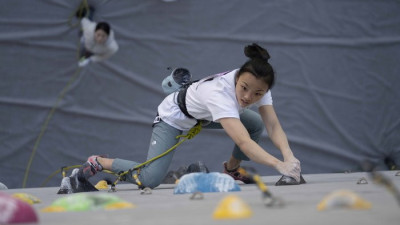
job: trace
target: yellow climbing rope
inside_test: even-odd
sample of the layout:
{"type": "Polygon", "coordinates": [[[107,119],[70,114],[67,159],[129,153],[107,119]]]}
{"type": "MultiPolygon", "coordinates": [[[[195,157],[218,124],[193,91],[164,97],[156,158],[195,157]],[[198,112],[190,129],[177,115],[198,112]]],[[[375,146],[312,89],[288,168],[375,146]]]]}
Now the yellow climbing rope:
{"type": "Polygon", "coordinates": [[[200,121],[199,123],[190,129],[186,135],[179,135],[176,137],[177,139],[182,138],[179,142],[163,153],[148,160],[136,166],[132,169],[124,172],[119,175],[120,176],[126,175],[126,174],[130,172],[138,169],[160,158],[166,155],[177,148],[180,144],[182,144],[185,140],[190,139],[197,135],[201,130],[202,126],[200,121]]]}
{"type": "Polygon", "coordinates": [[[68,23],[71,27],[74,27],[79,25],[79,22],[78,22],[74,24],[73,25],[72,21],[75,16],[83,17],[84,16],[84,12],[86,11],[86,15],[89,15],[90,9],[89,10],[89,5],[87,1],[88,0],[82,0],[82,1],[76,10],[69,16],[68,23]]]}
{"type": "Polygon", "coordinates": [[[33,159],[38,148],[42,138],[44,134],[47,129],[49,122],[56,110],[59,104],[65,95],[70,86],[76,79],[80,72],[80,68],[78,68],[74,74],[70,79],[66,85],[61,92],[46,118],[46,119],[42,126],[39,134],[36,140],[30,157],[27,165],[23,181],[23,183],[22,187],[25,188],[26,186],[27,181],[31,165],[32,165],[33,159]]]}
{"type": "Polygon", "coordinates": [[[177,147],[185,141],[189,139],[191,139],[195,136],[201,131],[202,127],[202,123],[200,120],[195,126],[190,129],[186,135],[180,135],[176,136],[177,139],[182,138],[179,142],[163,153],[148,160],[143,163],[140,164],[129,170],[123,172],[119,174],[117,174],[113,173],[117,176],[117,179],[113,182],[111,191],[112,190],[116,191],[115,190],[115,186],[119,181],[124,180],[124,177],[128,174],[136,170],[139,171],[136,173],[131,175],[136,182],[139,187],[142,185],[138,177],[139,172],[142,167],[166,155],[177,148],[177,147]]]}
{"type": "MultiPolygon", "coordinates": [[[[61,102],[70,86],[77,78],[81,70],[80,66],[77,69],[60,93],[55,103],[51,109],[44,122],[42,126],[39,134],[34,144],[34,146],[26,168],[23,181],[22,188],[25,188],[32,163],[37,150],[44,134],[47,129],[49,123],[59,104],[61,102]]],[[[89,6],[87,0],[83,0],[80,5],[76,11],[77,12],[82,13],[84,9],[85,10],[89,13],[89,6]]],[[[77,24],[72,25],[71,23],[73,15],[75,14],[72,14],[69,19],[69,20],[68,24],[72,27],[76,26],[77,24]]],[[[80,39],[78,42],[77,53],[77,59],[79,60],[80,39]]],[[[59,170],[58,169],[57,173],[61,171],[59,170]]]]}

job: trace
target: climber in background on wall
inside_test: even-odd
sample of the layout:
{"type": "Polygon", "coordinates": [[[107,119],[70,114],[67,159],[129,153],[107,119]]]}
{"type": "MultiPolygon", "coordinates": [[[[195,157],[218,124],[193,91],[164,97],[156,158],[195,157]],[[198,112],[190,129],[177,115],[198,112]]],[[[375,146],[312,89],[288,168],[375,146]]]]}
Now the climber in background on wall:
{"type": "Polygon", "coordinates": [[[77,18],[80,19],[81,29],[80,33],[81,37],[80,59],[78,64],[81,68],[85,66],[92,62],[96,63],[107,59],[117,52],[119,47],[115,39],[114,33],[109,23],[105,22],[97,22],[99,23],[93,21],[94,8],[92,6],[87,9],[83,8],[79,8],[76,14],[77,18]]]}

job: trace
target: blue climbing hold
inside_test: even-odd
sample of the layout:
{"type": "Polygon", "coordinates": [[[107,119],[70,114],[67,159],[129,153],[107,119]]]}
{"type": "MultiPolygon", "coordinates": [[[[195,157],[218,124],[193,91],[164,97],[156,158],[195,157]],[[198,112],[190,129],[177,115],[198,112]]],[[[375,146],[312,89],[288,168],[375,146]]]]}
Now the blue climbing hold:
{"type": "Polygon", "coordinates": [[[226,174],[215,172],[208,173],[204,173],[198,172],[200,173],[193,173],[187,174],[181,177],[179,182],[177,186],[176,186],[174,190],[174,194],[181,194],[199,192],[227,192],[240,191],[240,187],[234,180],[232,177],[226,174]]]}

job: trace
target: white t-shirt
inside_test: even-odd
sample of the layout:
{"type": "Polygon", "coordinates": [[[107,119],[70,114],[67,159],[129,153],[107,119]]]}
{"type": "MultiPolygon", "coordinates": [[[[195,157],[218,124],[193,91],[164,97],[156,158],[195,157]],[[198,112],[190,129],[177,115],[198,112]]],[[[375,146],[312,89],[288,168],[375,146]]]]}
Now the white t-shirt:
{"type": "Polygon", "coordinates": [[[105,60],[118,51],[119,47],[114,37],[114,33],[113,30],[111,30],[106,42],[103,44],[97,44],[94,39],[95,28],[96,28],[97,23],[93,22],[86,18],[81,19],[81,25],[82,27],[85,47],[86,49],[94,54],[90,57],[93,62],[97,62],[105,60]]]}
{"type": "MultiPolygon", "coordinates": [[[[209,77],[203,79],[193,84],[188,88],[186,96],[186,107],[189,114],[199,120],[206,120],[216,122],[222,118],[240,118],[240,113],[242,113],[245,108],[241,107],[236,99],[235,88],[235,76],[238,71],[238,69],[229,72],[215,75],[214,80],[206,81],[209,77]]],[[[185,116],[181,111],[177,103],[177,98],[178,92],[174,92],[166,97],[158,107],[158,112],[160,117],[163,121],[176,128],[182,130],[187,130],[194,126],[197,122],[195,119],[191,119],[185,116]]],[[[259,101],[253,104],[258,107],[265,105],[272,105],[272,100],[271,91],[269,90],[259,101]]]]}

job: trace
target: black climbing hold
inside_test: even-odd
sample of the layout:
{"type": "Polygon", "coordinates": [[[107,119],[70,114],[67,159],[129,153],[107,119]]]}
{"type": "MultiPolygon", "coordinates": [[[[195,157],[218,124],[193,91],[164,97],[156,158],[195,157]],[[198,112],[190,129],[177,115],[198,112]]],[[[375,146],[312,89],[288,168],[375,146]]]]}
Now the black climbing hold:
{"type": "Polygon", "coordinates": [[[72,173],[69,177],[64,177],[61,183],[60,190],[56,193],[59,194],[68,194],[82,192],[87,192],[98,191],[89,181],[85,180],[82,181],[78,179],[78,173],[79,169],[74,169],[72,173]]]}
{"type": "Polygon", "coordinates": [[[300,177],[300,182],[296,181],[294,178],[287,176],[283,175],[276,183],[275,186],[288,185],[294,185],[305,184],[306,182],[302,176],[301,174],[300,177]]]}

